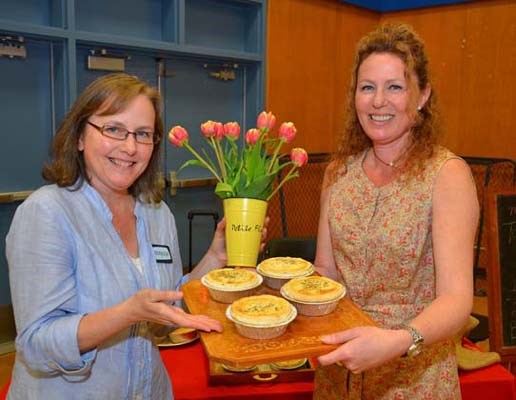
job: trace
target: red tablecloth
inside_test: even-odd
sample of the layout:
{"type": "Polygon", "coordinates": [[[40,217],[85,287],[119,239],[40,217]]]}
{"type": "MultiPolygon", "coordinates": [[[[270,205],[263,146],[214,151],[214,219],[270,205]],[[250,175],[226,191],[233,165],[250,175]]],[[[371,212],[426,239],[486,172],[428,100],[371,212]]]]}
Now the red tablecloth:
{"type": "Polygon", "coordinates": [[[251,385],[224,385],[208,386],[209,366],[202,345],[197,342],[189,345],[161,350],[161,355],[172,381],[175,400],[182,400],[198,399],[209,400],[235,399],[258,400],[265,399],[278,400],[299,400],[312,399],[313,382],[279,383],[259,383],[251,385]]]}
{"type": "MultiPolygon", "coordinates": [[[[201,399],[205,400],[235,398],[248,400],[261,399],[312,399],[313,384],[307,382],[285,383],[275,383],[247,385],[224,386],[220,385],[214,386],[208,386],[208,362],[201,344],[199,342],[187,346],[172,348],[160,351],[173,383],[175,399],[180,400],[201,399]]],[[[463,400],[516,400],[515,377],[500,364],[496,364],[482,369],[471,371],[460,371],[460,381],[463,400]]]]}
{"type": "MultiPolygon", "coordinates": [[[[208,386],[208,362],[201,344],[197,342],[181,347],[162,349],[161,354],[164,362],[173,382],[175,400],[182,400],[198,399],[207,400],[237,399],[254,400],[263,399],[272,400],[303,400],[312,398],[313,383],[309,382],[283,383],[259,383],[251,385],[226,385],[208,386]]],[[[473,371],[460,371],[460,381],[463,400],[516,400],[515,380],[513,375],[498,363],[485,368],[473,371]]],[[[7,384],[0,393],[0,400],[4,400],[8,389],[7,384]]]]}

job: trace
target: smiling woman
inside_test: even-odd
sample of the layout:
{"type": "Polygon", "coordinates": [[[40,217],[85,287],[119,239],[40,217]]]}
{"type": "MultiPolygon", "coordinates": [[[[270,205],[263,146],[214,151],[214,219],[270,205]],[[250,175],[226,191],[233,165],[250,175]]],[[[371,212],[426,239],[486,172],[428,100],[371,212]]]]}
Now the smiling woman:
{"type": "Polygon", "coordinates": [[[319,358],[322,367],[316,373],[314,398],[323,400],[355,398],[388,399],[399,398],[422,399],[460,399],[460,392],[453,336],[465,323],[472,306],[473,243],[478,215],[478,206],[474,182],[466,162],[435,143],[439,132],[436,122],[436,109],[423,42],[409,26],[402,24],[385,24],[363,37],[358,44],[350,89],[345,129],[338,151],[326,172],[323,185],[315,267],[320,274],[343,282],[351,299],[377,323],[377,327],[358,327],[321,338],[327,344],[340,344],[337,349],[319,358]]]}
{"type": "Polygon", "coordinates": [[[113,115],[102,115],[102,110],[92,115],[79,139],[78,148],[83,155],[87,169],[89,182],[97,189],[108,203],[113,202],[112,207],[124,198],[131,186],[145,171],[150,161],[154,147],[153,136],[155,112],[151,102],[145,95],[137,95],[127,106],[123,111],[113,115]],[[130,127],[137,132],[145,132],[131,135],[126,127],[130,127]],[[143,136],[144,142],[140,141],[143,136]],[[98,126],[102,127],[99,131],[98,126]]]}
{"type": "MultiPolygon", "coordinates": [[[[154,340],[154,333],[166,334],[165,326],[177,326],[209,331],[221,331],[221,323],[202,315],[189,315],[173,303],[183,296],[176,289],[189,278],[183,276],[174,216],[160,198],[162,190],[158,177],[160,142],[163,132],[160,109],[160,98],[157,91],[135,77],[123,74],[103,76],[90,84],[78,98],[58,130],[52,146],[52,162],[44,168],[43,175],[50,184],[34,192],[17,210],[6,240],[6,249],[15,319],[19,334],[16,340],[17,350],[9,399],[101,399],[141,398],[152,399],[173,398],[171,386],[154,340]]],[[[210,249],[189,276],[198,277],[215,268],[221,268],[225,261],[224,224],[220,222],[210,249]]]]}
{"type": "Polygon", "coordinates": [[[412,146],[411,139],[411,130],[414,123],[414,110],[412,106],[413,98],[416,97],[417,107],[420,111],[430,96],[431,90],[428,84],[421,90],[410,90],[410,82],[418,79],[413,72],[408,75],[403,61],[396,55],[389,53],[373,53],[364,60],[359,70],[355,95],[356,112],[361,126],[373,143],[372,152],[376,161],[392,168],[398,168],[407,156],[412,146]]]}
{"type": "Polygon", "coordinates": [[[142,194],[152,196],[146,200],[161,201],[161,188],[158,180],[159,160],[159,144],[163,135],[163,128],[161,120],[160,98],[157,91],[135,78],[124,74],[112,74],[97,80],[88,86],[74,104],[62,123],[52,144],[53,162],[44,168],[43,175],[46,180],[57,184],[63,187],[76,184],[81,185],[84,180],[89,183],[90,177],[86,170],[83,143],[87,131],[98,132],[97,125],[105,137],[105,143],[124,147],[124,142],[130,142],[128,136],[124,134],[124,141],[118,140],[111,134],[105,135],[104,122],[114,118],[112,125],[123,130],[129,129],[122,124],[131,122],[139,124],[134,129],[146,128],[144,130],[153,133],[153,146],[138,146],[151,151],[151,156],[147,167],[134,180],[128,188],[128,192],[135,197],[142,194]],[[129,117],[128,112],[129,107],[138,113],[132,120],[126,121],[129,117]]]}

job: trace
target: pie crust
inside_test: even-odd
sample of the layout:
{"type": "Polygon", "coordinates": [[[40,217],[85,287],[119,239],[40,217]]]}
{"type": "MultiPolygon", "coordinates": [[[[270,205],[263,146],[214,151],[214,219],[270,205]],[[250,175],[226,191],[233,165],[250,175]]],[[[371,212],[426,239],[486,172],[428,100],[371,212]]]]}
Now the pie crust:
{"type": "Polygon", "coordinates": [[[271,295],[258,295],[241,298],[232,303],[230,307],[230,316],[235,322],[253,326],[262,326],[267,327],[280,325],[289,322],[295,310],[293,306],[288,301],[283,298],[271,295]]]}
{"type": "Polygon", "coordinates": [[[296,301],[311,303],[318,303],[332,301],[343,296],[345,292],[344,286],[341,284],[331,279],[320,276],[310,276],[308,277],[303,277],[295,278],[286,283],[281,289],[281,293],[288,299],[296,301]]]}
{"type": "Polygon", "coordinates": [[[263,260],[257,267],[258,272],[262,275],[277,278],[291,278],[309,275],[313,272],[313,265],[309,262],[301,258],[291,257],[274,257],[263,260]]]}
{"type": "Polygon", "coordinates": [[[206,274],[202,279],[202,283],[208,287],[214,289],[228,291],[244,290],[258,286],[261,282],[260,276],[252,270],[243,268],[225,268],[221,269],[215,269],[206,274]]]}

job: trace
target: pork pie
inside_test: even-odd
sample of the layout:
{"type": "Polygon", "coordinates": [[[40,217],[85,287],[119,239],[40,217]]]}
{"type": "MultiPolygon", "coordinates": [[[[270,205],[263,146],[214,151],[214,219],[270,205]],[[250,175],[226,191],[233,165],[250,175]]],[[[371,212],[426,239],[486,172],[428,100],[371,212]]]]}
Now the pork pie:
{"type": "Polygon", "coordinates": [[[232,303],[230,311],[231,316],[234,321],[240,323],[255,326],[271,326],[280,325],[288,321],[294,311],[292,306],[286,299],[271,295],[259,295],[241,298],[232,303]]]}
{"type": "Polygon", "coordinates": [[[257,267],[259,273],[266,276],[278,278],[290,278],[309,275],[313,272],[313,265],[309,262],[301,258],[291,257],[274,257],[263,260],[257,267]]]}
{"type": "Polygon", "coordinates": [[[257,273],[252,270],[241,268],[224,268],[222,269],[216,269],[211,271],[204,276],[202,281],[207,286],[214,289],[229,291],[243,290],[257,286],[260,282],[260,278],[257,273]]]}
{"type": "Polygon", "coordinates": [[[282,288],[282,293],[288,298],[295,301],[306,302],[325,302],[334,300],[343,295],[345,289],[343,285],[331,279],[320,276],[311,276],[307,277],[303,277],[295,278],[286,283],[282,288]]]}

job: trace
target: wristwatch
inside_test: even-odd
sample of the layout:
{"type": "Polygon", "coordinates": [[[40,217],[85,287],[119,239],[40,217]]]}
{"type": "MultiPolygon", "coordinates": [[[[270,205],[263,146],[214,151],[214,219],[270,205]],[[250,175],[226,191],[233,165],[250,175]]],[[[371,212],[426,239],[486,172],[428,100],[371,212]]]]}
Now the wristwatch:
{"type": "Polygon", "coordinates": [[[406,353],[401,358],[411,358],[416,356],[421,353],[423,348],[424,340],[423,336],[414,328],[408,325],[403,325],[399,328],[402,329],[407,330],[410,334],[412,338],[413,342],[409,347],[406,353]]]}

